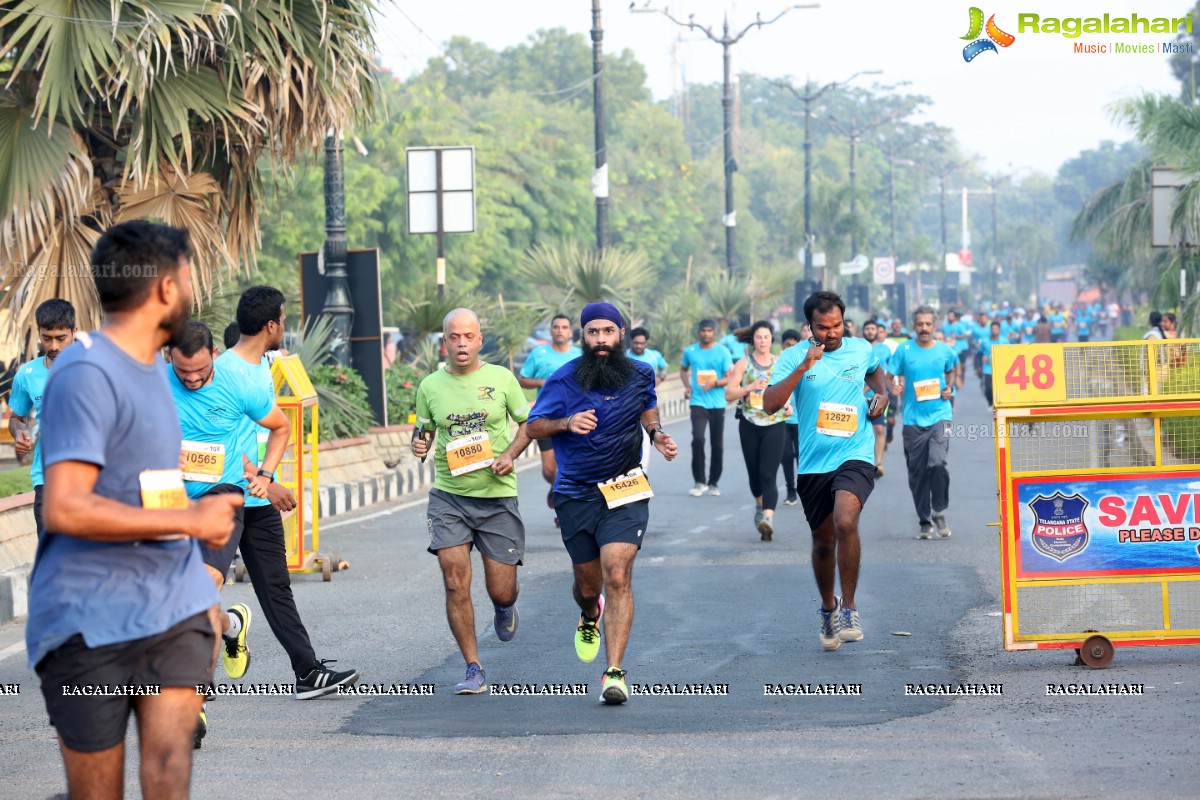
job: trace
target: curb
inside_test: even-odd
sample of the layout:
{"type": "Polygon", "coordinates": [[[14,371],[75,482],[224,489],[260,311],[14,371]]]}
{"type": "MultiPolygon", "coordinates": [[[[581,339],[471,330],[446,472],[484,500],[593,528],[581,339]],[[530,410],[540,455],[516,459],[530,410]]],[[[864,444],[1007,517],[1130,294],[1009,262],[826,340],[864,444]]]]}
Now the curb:
{"type": "Polygon", "coordinates": [[[31,566],[22,566],[11,569],[0,574],[0,625],[19,617],[24,617],[28,615],[28,595],[31,566]]]}

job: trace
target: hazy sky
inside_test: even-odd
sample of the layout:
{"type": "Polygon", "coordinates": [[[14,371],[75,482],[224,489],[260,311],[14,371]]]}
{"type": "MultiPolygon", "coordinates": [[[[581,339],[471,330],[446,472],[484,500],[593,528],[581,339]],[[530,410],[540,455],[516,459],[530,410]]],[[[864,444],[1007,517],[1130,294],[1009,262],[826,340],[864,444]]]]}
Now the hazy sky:
{"type": "MultiPolygon", "coordinates": [[[[1176,92],[1178,86],[1162,53],[1093,55],[1073,52],[1073,43],[1157,45],[1174,37],[1154,34],[1086,34],[1074,40],[1054,33],[1018,33],[1017,13],[1035,13],[1044,18],[1127,16],[1135,9],[1142,17],[1185,17],[1191,0],[1026,0],[978,4],[987,17],[995,13],[999,28],[1017,37],[1011,46],[982,54],[968,64],[962,56],[971,3],[928,0],[900,3],[877,0],[824,0],[819,8],[794,10],[769,27],[751,30],[733,50],[734,70],[824,83],[843,80],[857,71],[879,69],[883,75],[858,78],[858,84],[911,82],[905,90],[932,98],[926,118],[953,129],[967,151],[978,155],[988,170],[1054,172],[1060,163],[1106,139],[1126,141],[1132,134],[1113,123],[1108,107],[1116,99],[1146,92],[1176,92]]],[[[591,25],[591,0],[381,0],[376,34],[384,65],[404,78],[422,67],[452,35],[464,35],[498,49],[524,41],[537,28],[563,27],[586,35],[591,25]]],[[[660,14],[633,14],[628,3],[602,0],[605,52],[631,49],[647,69],[654,98],[668,98],[673,86],[672,50],[678,34],[685,35],[678,51],[690,83],[707,83],[721,80],[721,47],[699,34],[680,29],[660,14]]],[[[670,7],[684,20],[689,14],[718,33],[726,11],[736,32],[752,21],[757,11],[768,19],[790,4],[782,0],[657,0],[653,7],[670,7]]]]}

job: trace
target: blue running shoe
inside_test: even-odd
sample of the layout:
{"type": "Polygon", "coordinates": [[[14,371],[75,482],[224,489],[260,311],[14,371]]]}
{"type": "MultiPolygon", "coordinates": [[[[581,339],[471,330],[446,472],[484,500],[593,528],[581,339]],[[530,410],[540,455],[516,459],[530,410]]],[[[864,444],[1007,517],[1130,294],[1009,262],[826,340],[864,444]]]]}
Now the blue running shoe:
{"type": "Polygon", "coordinates": [[[841,634],[842,624],[842,611],[840,598],[835,597],[835,608],[827,611],[819,607],[819,614],[821,618],[820,639],[822,647],[827,651],[833,651],[839,648],[842,642],[841,634]]]}
{"type": "Polygon", "coordinates": [[[519,613],[515,604],[507,607],[495,606],[494,626],[498,639],[503,642],[511,641],[514,637],[519,623],[519,613]]]}
{"type": "Polygon", "coordinates": [[[485,673],[481,666],[478,663],[472,662],[467,667],[465,679],[454,686],[454,693],[458,695],[467,694],[475,694],[486,693],[488,690],[485,673]]]}

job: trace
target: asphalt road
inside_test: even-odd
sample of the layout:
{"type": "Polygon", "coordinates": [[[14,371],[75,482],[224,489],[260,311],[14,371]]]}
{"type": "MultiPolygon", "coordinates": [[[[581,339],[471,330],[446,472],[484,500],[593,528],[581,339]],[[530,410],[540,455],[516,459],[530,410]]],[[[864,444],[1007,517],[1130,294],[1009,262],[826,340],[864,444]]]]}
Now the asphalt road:
{"type": "MultiPolygon", "coordinates": [[[[799,506],[780,508],[775,541],[763,544],[751,525],[753,510],[730,413],[721,497],[691,498],[686,422],[668,426],[683,450],[675,464],[654,463],[650,527],[634,573],[637,615],[625,665],[632,683],[728,688],[728,695],[636,696],[623,708],[597,704],[602,659],[583,665],[574,656],[569,562],[544,504],[545,486],[536,468],[519,478],[529,540],[520,596],[521,628],[513,643],[497,641],[478,569],[474,589],[482,660],[492,684],[588,686],[587,695],[453,697],[464,668],[446,626],[437,561],[427,554],[423,504],[397,505],[324,527],[324,538],[352,565],[326,585],[315,574],[296,577],[295,594],[320,656],[360,669],[365,684],[433,685],[432,696],[333,696],[305,703],[274,696],[225,697],[209,704],[211,730],[195,760],[193,796],[274,798],[473,797],[760,797],[783,796],[953,798],[1046,797],[1195,797],[1200,651],[1183,647],[1123,648],[1103,673],[1071,666],[1071,651],[1005,653],[1000,628],[996,490],[991,439],[955,439],[951,446],[953,537],[919,542],[898,437],[862,521],[864,566],[858,596],[866,639],[826,654],[817,643],[817,598],[808,562],[808,530],[799,506]],[[1047,697],[1047,683],[1144,684],[1143,697],[1047,697]],[[1002,686],[1003,695],[950,697],[906,694],[906,684],[961,683],[1002,686]],[[763,696],[766,684],[861,685],[859,696],[763,696]]],[[[1,798],[45,797],[64,789],[62,770],[35,677],[25,668],[20,625],[0,627],[0,684],[20,684],[20,694],[0,696],[1,798]]],[[[248,682],[290,682],[285,655],[256,613],[248,682]]],[[[970,382],[959,400],[957,422],[982,426],[990,417],[977,388],[970,382]]],[[[258,606],[249,585],[226,587],[225,600],[258,606]]],[[[136,754],[128,759],[129,796],[136,796],[136,754]]]]}

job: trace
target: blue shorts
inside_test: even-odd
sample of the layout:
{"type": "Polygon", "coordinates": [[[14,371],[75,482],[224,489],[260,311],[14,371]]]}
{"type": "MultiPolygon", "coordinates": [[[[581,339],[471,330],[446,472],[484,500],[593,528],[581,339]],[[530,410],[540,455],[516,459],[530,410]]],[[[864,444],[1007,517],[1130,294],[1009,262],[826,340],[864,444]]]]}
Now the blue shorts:
{"type": "Polygon", "coordinates": [[[555,492],[554,497],[555,510],[559,518],[561,534],[573,564],[589,563],[599,558],[601,546],[616,542],[634,543],[640,549],[648,521],[648,499],[635,502],[610,510],[602,499],[590,500],[577,499],[555,492]]]}

